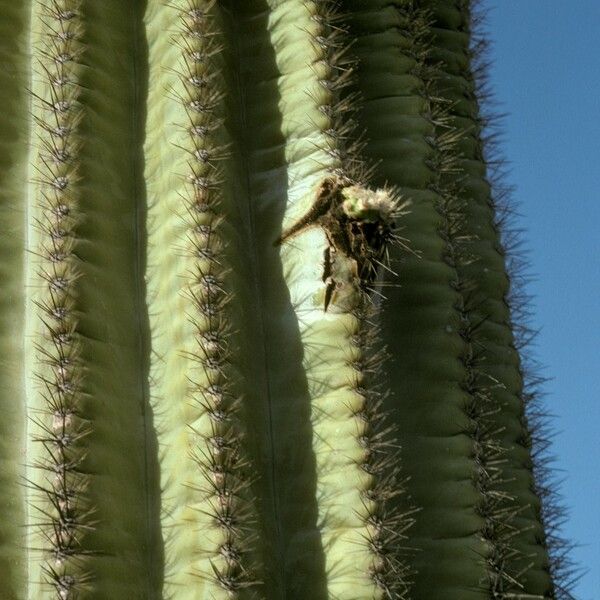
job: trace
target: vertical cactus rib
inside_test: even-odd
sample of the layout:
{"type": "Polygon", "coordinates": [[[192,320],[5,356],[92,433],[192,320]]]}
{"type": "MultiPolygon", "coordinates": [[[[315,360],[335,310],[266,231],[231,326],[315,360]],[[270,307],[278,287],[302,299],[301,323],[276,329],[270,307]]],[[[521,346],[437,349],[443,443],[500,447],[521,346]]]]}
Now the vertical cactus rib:
{"type": "Polygon", "coordinates": [[[523,571],[519,582],[523,594],[541,598],[554,596],[541,518],[541,507],[533,479],[530,443],[522,393],[522,376],[519,357],[511,328],[511,314],[506,301],[510,283],[505,273],[505,259],[500,237],[494,223],[494,214],[480,138],[481,133],[475,88],[470,69],[469,32],[470,2],[439,3],[430,2],[433,19],[433,57],[447,76],[437,87],[439,94],[453,101],[452,115],[461,126],[470,130],[461,145],[461,169],[464,174],[463,197],[469,200],[464,212],[465,229],[474,236],[471,246],[476,259],[461,270],[470,282],[470,294],[476,304],[473,313],[480,325],[472,336],[480,348],[480,370],[498,383],[491,393],[500,410],[492,418],[506,448],[503,489],[521,509],[514,519],[517,530],[512,542],[521,555],[518,559],[523,571]]]}
{"type": "Polygon", "coordinates": [[[80,103],[79,70],[82,58],[81,36],[83,27],[78,2],[57,0],[47,5],[35,3],[33,27],[41,29],[35,44],[37,63],[34,67],[37,80],[32,91],[38,143],[34,178],[36,193],[33,225],[36,231],[37,244],[29,249],[34,253],[36,295],[32,300],[37,310],[35,376],[40,402],[30,407],[32,415],[30,465],[37,472],[29,477],[29,485],[32,489],[33,511],[30,516],[37,535],[30,540],[39,568],[30,565],[30,580],[54,589],[52,597],[64,600],[72,599],[85,588],[89,575],[86,562],[83,538],[91,526],[90,510],[85,497],[88,479],[82,467],[87,448],[85,442],[91,427],[82,410],[82,380],[84,369],[82,362],[77,300],[80,271],[77,251],[80,192],[78,188],[79,168],[78,126],[83,116],[80,103]]]}
{"type": "Polygon", "coordinates": [[[160,526],[160,491],[158,454],[153,408],[150,404],[148,376],[150,355],[149,325],[144,276],[146,256],[146,192],[144,178],[144,143],[148,77],[146,36],[144,26],[146,3],[141,0],[124,3],[117,0],[82,2],[82,13],[87,24],[85,35],[85,69],[81,75],[82,90],[81,99],[87,115],[82,122],[81,183],[85,198],[85,213],[80,229],[81,238],[80,255],[84,272],[81,278],[81,329],[86,338],[82,353],[86,364],[86,413],[94,425],[87,439],[88,451],[85,463],[93,481],[88,488],[96,526],[88,535],[87,549],[94,554],[93,566],[94,576],[90,597],[122,599],[139,596],[153,600],[162,596],[163,548],[160,526]]]}
{"type": "Polygon", "coordinates": [[[223,187],[223,164],[227,161],[226,132],[223,126],[221,35],[214,1],[186,0],[151,4],[146,19],[150,43],[151,78],[156,82],[149,95],[149,121],[160,123],[147,139],[147,173],[150,207],[150,293],[155,311],[151,318],[157,356],[165,355],[165,360],[155,360],[152,369],[154,404],[159,414],[161,463],[167,475],[164,480],[163,528],[167,536],[165,594],[178,598],[234,598],[251,596],[258,582],[251,555],[253,534],[250,477],[244,445],[244,430],[240,416],[240,378],[232,312],[236,310],[235,278],[238,267],[230,255],[240,247],[232,198],[223,187]],[[168,39],[162,35],[164,29],[174,32],[168,39]],[[168,158],[154,148],[162,148],[170,153],[168,158]],[[163,111],[171,116],[161,123],[163,111]],[[170,243],[165,254],[165,239],[170,243]]]}
{"type": "Polygon", "coordinates": [[[486,177],[490,184],[490,201],[494,210],[494,225],[500,237],[510,287],[505,299],[510,311],[510,321],[513,331],[515,346],[519,352],[522,381],[521,397],[524,403],[526,417],[523,427],[532,456],[535,491],[541,502],[540,518],[544,528],[544,543],[548,553],[550,574],[554,587],[554,596],[561,600],[574,600],[573,589],[581,571],[572,559],[573,542],[564,537],[562,529],[567,513],[559,491],[559,483],[552,467],[553,457],[550,451],[552,432],[543,401],[543,386],[545,379],[540,373],[531,345],[536,336],[536,331],[530,323],[532,314],[531,296],[526,292],[530,275],[527,257],[523,251],[523,235],[517,218],[512,188],[505,180],[505,159],[497,142],[502,132],[502,116],[496,113],[495,102],[489,83],[490,39],[487,29],[487,13],[482,3],[471,1],[469,19],[471,71],[479,110],[478,121],[481,152],[487,167],[486,177]]]}
{"type": "Polygon", "coordinates": [[[462,168],[465,173],[465,196],[472,198],[467,216],[468,228],[478,227],[477,254],[481,256],[466,273],[473,281],[472,295],[485,300],[479,304],[480,320],[484,314],[487,323],[496,324],[496,331],[483,325],[477,333],[486,369],[501,383],[496,392],[504,410],[494,419],[503,430],[504,443],[509,449],[505,489],[522,508],[518,515],[520,532],[515,536],[514,545],[519,549],[518,563],[523,570],[522,585],[526,592],[546,597],[572,598],[570,590],[577,573],[569,557],[571,545],[561,537],[560,528],[564,515],[548,465],[547,451],[549,443],[543,408],[540,404],[539,386],[542,382],[530,358],[528,346],[535,334],[527,324],[530,308],[529,299],[522,286],[525,264],[520,247],[520,237],[509,221],[514,208],[509,189],[502,182],[502,160],[494,143],[493,114],[487,106],[490,96],[486,83],[487,69],[486,43],[480,30],[484,17],[476,2],[460,2],[453,6],[433,7],[435,36],[449,52],[439,53],[439,58],[448,74],[447,83],[440,87],[440,93],[453,95],[460,90],[471,106],[456,101],[455,120],[471,132],[470,143],[463,148],[462,168]],[[494,270],[507,270],[508,286],[489,287],[494,270]],[[460,78],[452,65],[461,63],[467,58],[467,67],[460,78]],[[502,328],[511,333],[499,342],[498,331],[502,328]],[[512,360],[502,357],[501,350],[512,354],[512,360]],[[483,220],[477,214],[477,208],[482,206],[483,220]],[[462,23],[457,17],[460,11],[464,17],[462,23]]]}
{"type": "Polygon", "coordinates": [[[227,221],[220,206],[222,173],[218,163],[225,158],[224,147],[219,142],[219,129],[223,126],[215,105],[221,104],[222,92],[217,84],[218,71],[212,61],[222,42],[213,26],[213,15],[209,14],[215,2],[189,2],[181,14],[185,68],[182,72],[184,83],[182,96],[190,138],[187,148],[189,153],[188,194],[188,245],[193,267],[186,292],[193,308],[190,312],[197,346],[192,353],[199,367],[192,379],[191,400],[198,410],[191,425],[195,435],[194,461],[198,468],[196,489],[200,492],[197,510],[204,510],[215,533],[212,541],[208,530],[202,528],[206,537],[203,548],[207,556],[205,564],[199,574],[210,580],[212,574],[224,597],[237,597],[258,582],[248,563],[251,539],[248,466],[243,457],[243,430],[240,420],[240,389],[235,380],[237,370],[233,363],[234,343],[228,309],[233,293],[226,254],[227,238],[232,236],[231,218],[227,221]]]}
{"type": "Polygon", "coordinates": [[[493,393],[499,382],[481,368],[485,361],[476,338],[481,316],[473,312],[476,302],[472,295],[472,282],[464,276],[464,268],[477,259],[472,250],[473,234],[464,228],[464,202],[460,180],[459,145],[464,132],[454,127],[449,116],[450,105],[433,94],[433,87],[442,77],[424,62],[420,66],[420,75],[425,85],[425,96],[429,104],[434,134],[427,141],[434,151],[428,161],[438,179],[430,186],[440,195],[436,208],[443,220],[438,232],[445,243],[444,260],[454,271],[453,286],[459,295],[454,306],[459,318],[458,332],[464,342],[464,349],[460,359],[465,368],[465,376],[461,386],[468,396],[464,410],[469,419],[466,432],[473,440],[472,456],[476,466],[472,481],[480,495],[475,511],[484,520],[479,535],[488,543],[488,552],[485,557],[489,598],[505,598],[507,593],[519,593],[523,590],[518,580],[520,574],[509,567],[518,553],[512,546],[512,539],[517,530],[513,522],[518,511],[509,495],[502,489],[504,456],[506,452],[499,437],[500,431],[494,421],[494,416],[501,408],[494,400],[493,393]]]}
{"type": "MultiPolygon", "coordinates": [[[[382,541],[393,528],[382,525],[387,517],[376,472],[383,465],[375,458],[384,447],[383,435],[369,428],[376,421],[364,395],[364,372],[377,363],[377,357],[369,362],[363,352],[369,337],[363,331],[366,310],[362,288],[376,269],[365,259],[378,257],[366,240],[369,218],[373,221],[372,241],[379,241],[380,220],[392,219],[395,203],[390,191],[369,192],[353,178],[362,174],[347,126],[336,115],[347,111],[339,95],[348,74],[341,59],[345,46],[333,15],[334,4],[287,0],[274,2],[258,1],[243,4],[226,3],[233,45],[228,49],[232,64],[239,63],[239,77],[231,79],[240,91],[240,106],[230,108],[230,127],[237,133],[235,146],[244,150],[235,156],[247,185],[237,188],[248,197],[249,244],[254,248],[252,272],[256,274],[255,295],[265,353],[256,358],[256,372],[261,374],[265,397],[248,399],[256,409],[251,419],[262,486],[260,492],[268,596],[279,597],[383,597],[386,566],[391,574],[396,565],[386,547],[397,540],[382,541]],[[279,238],[272,232],[285,225],[279,238]]],[[[380,230],[387,233],[387,220],[380,230]]]]}
{"type": "MultiPolygon", "coordinates": [[[[279,554],[284,558],[282,585],[289,595],[381,597],[393,593],[391,579],[403,584],[390,548],[396,539],[383,540],[393,527],[387,527],[383,496],[388,490],[378,472],[388,465],[376,458],[385,445],[376,431],[375,389],[366,390],[367,371],[376,369],[378,357],[367,360],[364,347],[370,337],[363,332],[367,311],[360,284],[357,263],[365,257],[353,256],[352,242],[364,238],[361,229],[353,241],[337,222],[362,223],[371,201],[358,196],[369,193],[359,186],[361,171],[343,114],[347,108],[340,94],[349,73],[341,58],[346,47],[334,17],[334,3],[288,1],[264,4],[263,11],[269,10],[268,31],[274,51],[275,69],[253,68],[251,76],[262,73],[263,81],[246,81],[246,122],[251,124],[260,111],[259,99],[273,80],[279,91],[280,130],[286,137],[279,143],[267,128],[249,140],[249,162],[260,174],[250,174],[251,211],[263,218],[268,209],[274,216],[279,199],[264,191],[269,173],[286,179],[287,199],[286,229],[280,237],[281,263],[297,325],[299,337],[303,348],[302,366],[312,415],[304,430],[294,412],[302,409],[303,399],[292,400],[291,393],[270,375],[272,432],[276,503],[279,523],[279,554]],[[299,503],[310,488],[306,483],[310,471],[302,460],[314,461],[315,475],[314,490],[317,512],[313,517],[299,503]],[[302,458],[297,450],[310,442],[315,459],[302,458]],[[319,566],[315,560],[318,544],[323,546],[326,562],[319,566]],[[282,145],[286,155],[277,155],[282,145]],[[296,515],[306,515],[303,524],[296,515]]],[[[263,324],[270,339],[278,324],[270,309],[280,303],[266,279],[273,257],[258,254],[262,301],[268,312],[263,324]]],[[[268,349],[268,370],[272,373],[291,371],[287,356],[277,357],[268,349]]],[[[380,190],[381,212],[393,213],[394,202],[389,193],[380,190]]],[[[244,74],[250,72],[251,60],[261,60],[247,37],[250,58],[242,68],[244,74]]],[[[246,10],[255,27],[261,17],[260,2],[246,10]]],[[[360,269],[367,283],[370,270],[360,269]]],[[[364,242],[365,256],[371,248],[364,242]]]]}
{"type": "MultiPolygon", "coordinates": [[[[465,432],[471,437],[473,444],[472,457],[475,463],[473,482],[480,496],[475,509],[483,521],[479,534],[489,547],[485,558],[489,598],[505,598],[510,593],[521,593],[523,589],[518,580],[520,573],[510,566],[518,553],[511,544],[517,530],[514,523],[518,510],[511,498],[502,488],[504,481],[503,465],[506,451],[499,437],[500,432],[493,418],[502,409],[494,400],[494,390],[499,382],[481,368],[485,361],[476,338],[482,316],[473,312],[477,301],[472,297],[473,284],[464,274],[464,269],[477,260],[472,248],[474,234],[464,227],[465,202],[462,189],[459,145],[465,132],[454,125],[450,116],[451,104],[435,95],[434,89],[443,76],[436,67],[428,64],[429,52],[425,47],[415,72],[424,82],[424,97],[427,101],[433,133],[427,140],[433,152],[425,162],[434,171],[435,179],[429,186],[438,194],[436,208],[442,220],[438,232],[445,244],[442,260],[454,270],[452,285],[458,294],[454,307],[459,317],[458,332],[464,343],[460,359],[465,369],[465,376],[460,385],[467,395],[464,410],[469,420],[465,432]]],[[[423,19],[414,23],[416,39],[430,28],[428,20],[424,14],[423,19]]],[[[423,39],[425,46],[430,40],[423,39]]]]}
{"type": "Polygon", "coordinates": [[[387,290],[388,300],[382,311],[382,332],[391,354],[392,404],[403,450],[404,465],[409,479],[406,488],[421,511],[416,516],[408,544],[417,550],[412,561],[415,573],[411,597],[432,600],[484,600],[489,596],[479,588],[486,580],[486,568],[478,557],[486,554],[486,545],[476,537],[484,522],[474,514],[479,495],[473,484],[472,440],[465,432],[470,422],[463,410],[468,398],[460,386],[466,378],[466,371],[460,359],[464,346],[458,334],[459,318],[453,307],[457,300],[457,292],[452,288],[455,272],[443,259],[448,246],[440,234],[445,220],[438,210],[445,204],[435,187],[436,175],[425,163],[435,153],[425,139],[435,140],[435,129],[430,121],[434,116],[417,73],[425,50],[418,27],[421,14],[396,3],[371,1],[367,3],[349,2],[346,6],[352,17],[351,30],[357,40],[353,48],[360,59],[356,85],[365,99],[359,124],[367,130],[366,155],[379,162],[378,178],[397,185],[412,201],[410,213],[405,219],[417,257],[392,256],[393,266],[401,265],[402,286],[387,290]]]}
{"type": "Polygon", "coordinates": [[[140,168],[144,91],[142,3],[92,2],[81,0],[54,0],[33,3],[36,60],[32,94],[35,125],[32,140],[39,140],[32,170],[29,247],[33,252],[28,274],[33,295],[27,337],[37,350],[28,391],[28,405],[32,420],[29,448],[32,524],[39,533],[32,541],[29,564],[30,597],[47,597],[51,586],[57,599],[135,597],[142,589],[145,598],[159,598],[162,559],[158,525],[156,463],[151,414],[147,405],[146,376],[147,351],[143,281],[143,190],[140,168]]]}
{"type": "Polygon", "coordinates": [[[27,143],[29,110],[26,91],[29,72],[28,49],[30,8],[25,4],[5,0],[0,3],[0,62],[3,66],[0,75],[2,114],[0,121],[0,221],[2,225],[0,236],[0,390],[0,409],[3,415],[0,434],[0,569],[3,595],[9,600],[22,599],[26,581],[24,553],[27,543],[23,525],[26,521],[25,491],[20,483],[24,478],[25,399],[22,384],[24,377],[24,355],[21,337],[24,324],[24,253],[26,230],[25,226],[28,158],[27,143]]]}
{"type": "Polygon", "coordinates": [[[404,289],[393,293],[382,323],[388,341],[400,376],[394,380],[403,443],[412,479],[408,489],[422,509],[410,542],[426,551],[415,557],[416,576],[415,598],[553,598],[539,514],[539,500],[532,477],[519,359],[511,333],[512,320],[507,307],[508,289],[502,246],[495,226],[480,138],[481,126],[469,64],[468,2],[372,2],[357,7],[352,1],[354,32],[362,38],[355,46],[362,61],[358,87],[366,97],[361,122],[370,141],[365,153],[380,161],[379,176],[396,185],[414,200],[409,226],[415,248],[423,253],[419,261],[408,260],[403,264],[404,289]],[[415,361],[417,338],[430,362],[438,357],[438,370],[461,389],[452,395],[446,381],[434,408],[430,407],[434,388],[429,365],[415,361]],[[430,305],[429,327],[440,319],[450,346],[443,352],[443,335],[431,333],[426,339],[418,315],[425,315],[430,305]],[[465,518],[441,521],[439,499],[447,506],[459,500],[465,518]],[[445,299],[434,288],[443,276],[450,291],[445,299]],[[470,481],[476,495],[456,495],[460,486],[470,481]],[[436,493],[434,481],[451,476],[442,493],[436,493]],[[471,438],[471,451],[460,448],[464,437],[471,438]],[[464,414],[449,416],[452,401],[464,414]],[[416,374],[423,382],[429,378],[429,389],[420,389],[416,374]],[[412,334],[410,322],[417,322],[421,330],[412,334]],[[432,246],[434,231],[440,240],[432,246]],[[446,473],[437,473],[446,461],[446,473]],[[455,524],[450,534],[448,523],[455,524]]]}
{"type": "Polygon", "coordinates": [[[504,490],[506,450],[494,416],[501,407],[493,396],[498,381],[482,367],[482,355],[476,338],[481,316],[474,312],[470,282],[463,269],[474,261],[473,234],[464,227],[465,201],[461,194],[459,158],[463,134],[450,117],[452,105],[435,91],[442,74],[431,64],[428,15],[410,3],[387,3],[374,1],[357,8],[352,1],[354,29],[361,37],[355,48],[363,61],[358,84],[366,99],[362,120],[370,142],[365,152],[380,161],[379,174],[413,199],[412,213],[407,219],[414,247],[422,256],[403,263],[404,289],[391,290],[382,325],[394,357],[395,410],[412,477],[408,489],[421,509],[410,543],[420,550],[413,561],[417,572],[413,596],[420,598],[504,598],[509,591],[523,591],[516,579],[519,571],[507,565],[516,554],[512,543],[517,515],[509,494],[504,490]],[[454,519],[442,517],[450,509],[454,519]]]}
{"type": "MultiPolygon", "coordinates": [[[[403,491],[399,479],[399,452],[382,411],[380,387],[384,354],[378,341],[377,311],[369,294],[375,292],[377,273],[386,268],[384,256],[393,236],[382,239],[365,237],[366,243],[355,243],[354,236],[360,240],[369,209],[367,186],[369,173],[360,155],[361,144],[356,138],[353,117],[355,97],[345,92],[352,82],[353,64],[347,57],[349,39],[343,26],[338,1],[320,2],[305,1],[305,5],[315,23],[310,30],[315,53],[312,65],[317,80],[310,93],[321,115],[315,123],[319,135],[315,145],[325,158],[319,158],[321,168],[334,175],[342,189],[342,212],[332,225],[324,221],[328,246],[325,251],[325,287],[325,310],[331,309],[344,325],[346,336],[338,340],[337,361],[325,364],[309,354],[323,351],[312,338],[321,326],[326,333],[332,324],[326,322],[318,323],[311,314],[305,333],[307,340],[307,370],[313,385],[314,448],[317,457],[319,502],[324,546],[334,559],[329,562],[328,585],[330,594],[339,598],[356,597],[355,583],[365,588],[358,593],[365,597],[404,598],[408,588],[408,570],[400,558],[399,543],[411,521],[403,514],[391,510],[391,503],[403,491]],[[352,220],[349,249],[337,228],[345,225],[346,216],[352,220]],[[331,434],[332,428],[345,431],[345,435],[336,444],[331,434]],[[340,380],[330,388],[333,372],[340,380]]],[[[395,220],[397,205],[390,190],[381,189],[379,210],[390,210],[390,218],[395,220]]]]}
{"type": "Polygon", "coordinates": [[[227,266],[223,256],[226,243],[225,223],[219,212],[219,186],[221,174],[218,164],[223,158],[223,150],[210,130],[221,126],[212,106],[220,99],[220,92],[211,89],[215,73],[210,68],[209,57],[216,52],[214,36],[207,10],[211,7],[205,3],[196,3],[184,13],[183,21],[187,50],[185,71],[186,89],[183,99],[191,128],[189,152],[193,162],[188,177],[192,190],[188,209],[191,216],[189,242],[195,266],[187,292],[195,310],[192,320],[198,345],[195,355],[200,367],[199,376],[193,380],[193,400],[200,410],[193,423],[198,443],[194,458],[205,481],[199,487],[205,502],[208,497],[208,512],[219,533],[207,554],[217,582],[227,596],[234,597],[242,590],[255,584],[252,573],[242,563],[244,551],[248,549],[247,537],[250,533],[244,519],[250,517],[244,502],[248,489],[246,466],[241,459],[242,432],[238,415],[240,399],[231,379],[235,372],[231,364],[231,327],[227,318],[227,306],[231,299],[231,292],[227,291],[227,266]]]}
{"type": "MultiPolygon", "coordinates": [[[[284,98],[281,86],[303,85],[298,63],[304,65],[303,55],[292,65],[287,64],[285,44],[302,37],[296,26],[288,27],[288,18],[302,13],[304,8],[297,3],[270,3],[264,0],[255,0],[246,3],[224,2],[222,14],[226,26],[225,57],[228,65],[226,85],[228,90],[226,127],[233,135],[232,160],[227,171],[227,187],[235,198],[240,216],[239,228],[243,231],[239,280],[236,292],[245,302],[246,310],[240,316],[244,361],[240,369],[245,383],[243,414],[248,426],[248,442],[256,473],[255,492],[259,506],[260,549],[264,564],[263,576],[265,597],[279,598],[304,594],[317,598],[326,598],[323,551],[317,527],[317,509],[315,495],[315,460],[311,445],[310,404],[298,324],[289,296],[278,250],[274,245],[289,197],[291,176],[287,164],[300,140],[291,141],[293,131],[301,132],[306,126],[301,119],[287,121],[282,113],[283,103],[292,101],[292,97],[284,98]]],[[[305,50],[294,43],[291,53],[305,50]]],[[[307,98],[302,92],[295,101],[307,98]]]]}

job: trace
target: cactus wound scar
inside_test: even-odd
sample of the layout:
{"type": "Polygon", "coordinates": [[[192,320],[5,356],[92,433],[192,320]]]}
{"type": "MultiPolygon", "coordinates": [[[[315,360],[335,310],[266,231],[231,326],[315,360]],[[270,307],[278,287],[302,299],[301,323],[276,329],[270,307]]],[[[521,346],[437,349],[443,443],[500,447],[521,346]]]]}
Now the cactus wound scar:
{"type": "Polygon", "coordinates": [[[376,278],[378,269],[383,263],[387,245],[397,239],[394,233],[399,212],[398,203],[391,191],[386,189],[371,190],[359,184],[349,184],[337,177],[326,177],[318,186],[315,193],[316,198],[310,210],[288,229],[284,231],[276,243],[281,243],[310,227],[319,226],[324,230],[328,244],[324,254],[323,282],[326,286],[324,308],[326,312],[334,296],[336,289],[343,287],[345,278],[340,272],[347,273],[348,268],[339,269],[340,255],[352,261],[351,270],[353,279],[358,281],[362,290],[368,290],[376,278]]]}

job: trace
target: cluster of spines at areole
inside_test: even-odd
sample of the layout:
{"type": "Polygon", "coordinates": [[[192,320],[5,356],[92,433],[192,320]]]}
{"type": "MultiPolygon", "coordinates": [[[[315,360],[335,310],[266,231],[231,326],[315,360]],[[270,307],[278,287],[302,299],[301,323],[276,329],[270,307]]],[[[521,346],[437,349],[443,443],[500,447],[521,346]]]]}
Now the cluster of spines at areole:
{"type": "MultiPolygon", "coordinates": [[[[404,491],[400,473],[399,448],[395,440],[393,430],[382,407],[384,393],[378,384],[382,379],[386,351],[381,347],[377,322],[377,297],[380,293],[378,281],[365,282],[356,280],[355,285],[355,303],[348,309],[354,318],[347,332],[348,362],[352,375],[348,385],[362,400],[352,414],[356,427],[356,442],[361,449],[361,458],[356,465],[366,475],[368,482],[360,493],[364,510],[357,511],[363,522],[362,544],[372,558],[368,574],[378,594],[384,598],[404,598],[409,588],[409,570],[402,557],[402,541],[411,522],[410,516],[400,511],[396,500],[404,491]]],[[[354,66],[351,56],[351,45],[338,0],[308,0],[304,3],[317,27],[313,31],[313,42],[320,60],[312,66],[321,89],[314,96],[325,119],[321,129],[324,141],[320,148],[328,156],[330,173],[344,186],[368,187],[370,170],[361,156],[362,144],[353,116],[360,99],[348,91],[352,83],[354,66]]],[[[379,272],[388,266],[384,264],[368,265],[368,272],[379,272]]],[[[392,199],[395,195],[393,190],[388,190],[392,199]]]]}
{"type": "Polygon", "coordinates": [[[512,186],[507,181],[506,163],[500,143],[503,130],[503,114],[499,113],[489,79],[490,65],[490,37],[487,31],[487,10],[482,0],[464,0],[463,8],[469,15],[471,73],[479,109],[478,122],[483,158],[487,168],[487,176],[491,186],[490,202],[495,216],[494,226],[499,233],[507,272],[510,282],[509,292],[505,300],[510,310],[511,326],[520,360],[520,371],[523,384],[520,396],[524,406],[522,417],[523,445],[531,450],[535,492],[541,503],[540,517],[546,538],[541,541],[547,550],[554,597],[558,600],[573,600],[573,587],[581,572],[572,558],[573,542],[564,537],[562,530],[567,514],[552,465],[554,459],[550,451],[553,433],[543,401],[545,379],[541,374],[532,346],[538,331],[531,325],[532,313],[532,299],[527,290],[530,277],[530,266],[523,245],[523,237],[512,186]]]}
{"type": "Polygon", "coordinates": [[[28,483],[35,491],[31,517],[36,537],[31,543],[31,551],[42,556],[42,573],[46,584],[53,587],[56,599],[71,600],[81,592],[88,578],[83,563],[82,537],[91,526],[89,508],[84,504],[87,480],[82,464],[85,457],[83,442],[90,429],[90,424],[81,413],[83,367],[81,357],[81,341],[78,331],[77,281],[79,277],[77,250],[77,228],[80,200],[77,188],[78,145],[77,130],[83,112],[78,100],[80,90],[77,78],[77,70],[82,51],[82,26],[78,2],[74,0],[52,0],[45,4],[39,3],[39,13],[34,12],[40,32],[35,49],[37,63],[34,67],[33,109],[38,141],[34,170],[36,226],[40,241],[37,256],[39,286],[34,301],[39,313],[36,374],[43,406],[31,426],[33,442],[43,448],[33,465],[34,471],[28,483]]]}
{"type": "Polygon", "coordinates": [[[186,123],[180,123],[187,133],[188,172],[186,176],[185,214],[187,229],[185,244],[191,264],[184,293],[189,301],[188,313],[194,332],[194,347],[187,354],[195,366],[190,378],[188,402],[196,408],[195,422],[190,423],[192,450],[191,457],[197,466],[197,479],[188,485],[198,493],[197,506],[212,520],[212,532],[208,532],[202,545],[197,576],[216,582],[228,597],[236,598],[242,591],[257,585],[255,569],[251,566],[252,536],[249,526],[251,511],[250,481],[242,450],[244,432],[239,415],[241,399],[232,380],[235,369],[232,363],[232,325],[227,313],[231,295],[227,254],[227,215],[223,208],[221,163],[227,155],[222,140],[223,117],[220,113],[221,98],[218,59],[222,43],[213,11],[215,1],[187,1],[172,4],[178,12],[180,27],[175,40],[182,52],[179,99],[186,113],[186,123]]]}

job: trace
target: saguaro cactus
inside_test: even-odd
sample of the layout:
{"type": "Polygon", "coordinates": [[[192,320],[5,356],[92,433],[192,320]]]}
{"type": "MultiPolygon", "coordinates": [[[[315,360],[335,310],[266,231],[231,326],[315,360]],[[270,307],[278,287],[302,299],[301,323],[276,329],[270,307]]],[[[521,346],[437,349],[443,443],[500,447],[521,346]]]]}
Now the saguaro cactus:
{"type": "Polygon", "coordinates": [[[548,483],[534,381],[527,378],[520,344],[526,337],[521,299],[490,162],[473,9],[467,0],[0,0],[0,87],[3,103],[0,125],[0,348],[0,508],[0,596],[9,600],[194,598],[484,600],[569,599],[569,558],[555,528],[561,516],[548,483]]]}

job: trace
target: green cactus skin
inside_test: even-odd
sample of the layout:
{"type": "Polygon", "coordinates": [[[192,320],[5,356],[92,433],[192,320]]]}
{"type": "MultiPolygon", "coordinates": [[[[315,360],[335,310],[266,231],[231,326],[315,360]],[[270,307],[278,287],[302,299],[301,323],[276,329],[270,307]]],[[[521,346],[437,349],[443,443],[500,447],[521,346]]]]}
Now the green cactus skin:
{"type": "Polygon", "coordinates": [[[32,136],[33,171],[30,195],[30,248],[39,252],[27,269],[32,297],[29,305],[27,339],[33,339],[28,404],[32,420],[28,453],[28,482],[46,491],[30,495],[29,597],[51,597],[49,586],[54,586],[56,597],[158,597],[162,569],[156,441],[148,399],[148,330],[143,279],[144,266],[145,200],[141,146],[144,127],[144,104],[147,81],[142,3],[126,6],[120,2],[32,2],[32,46],[37,67],[32,68],[34,129],[32,136]],[[61,261],[51,256],[55,238],[63,246],[61,261]],[[52,437],[59,434],[64,438],[64,443],[52,437]]]}
{"type": "Polygon", "coordinates": [[[78,181],[81,175],[79,128],[84,110],[79,100],[81,89],[79,85],[83,31],[81,17],[69,11],[73,7],[65,2],[53,6],[33,5],[31,13],[32,31],[30,42],[37,62],[31,73],[31,109],[33,116],[32,139],[38,139],[31,149],[32,161],[27,199],[28,230],[27,235],[27,295],[25,337],[34,340],[31,349],[26,347],[27,393],[28,428],[26,481],[30,494],[28,523],[32,526],[28,540],[28,593],[35,597],[45,585],[54,587],[57,596],[69,595],[76,578],[85,581],[86,573],[77,563],[83,538],[90,525],[84,522],[89,509],[84,498],[89,482],[82,466],[86,450],[85,443],[91,432],[90,421],[82,407],[83,341],[79,318],[80,270],[78,229],[82,215],[78,181]]]}
{"type": "Polygon", "coordinates": [[[2,99],[2,117],[0,121],[0,218],[3,224],[3,231],[0,236],[0,407],[3,415],[0,435],[0,579],[2,590],[8,598],[18,598],[26,583],[25,554],[22,550],[26,545],[25,540],[26,504],[21,484],[24,474],[24,443],[26,432],[22,329],[24,324],[24,299],[26,291],[24,284],[24,249],[26,245],[26,223],[25,196],[29,157],[27,141],[29,124],[28,100],[26,90],[28,86],[28,70],[29,6],[4,0],[0,4],[0,92],[2,99]]]}
{"type": "Polygon", "coordinates": [[[363,94],[361,121],[369,141],[364,153],[379,163],[378,179],[397,185],[414,203],[405,223],[418,258],[396,257],[402,274],[402,287],[390,291],[381,324],[392,358],[394,402],[407,475],[411,478],[406,489],[421,510],[408,541],[415,549],[413,597],[433,599],[532,598],[572,597],[553,583],[541,511],[532,474],[530,431],[524,412],[523,377],[511,322],[504,252],[495,223],[481,140],[481,123],[470,66],[469,3],[425,1],[412,3],[346,2],[360,63],[357,87],[363,94]],[[397,58],[393,64],[388,57],[395,51],[397,58]]]}
{"type": "Polygon", "coordinates": [[[172,463],[172,468],[161,469],[163,497],[163,530],[168,533],[165,548],[165,595],[181,598],[236,596],[258,585],[253,547],[258,536],[252,506],[244,423],[239,412],[247,397],[241,384],[242,354],[237,350],[244,325],[239,323],[238,274],[245,267],[239,258],[245,242],[234,195],[224,187],[226,148],[230,141],[224,123],[222,100],[224,96],[222,26],[211,3],[172,2],[170,6],[154,3],[147,13],[150,66],[157,85],[148,91],[149,121],[161,124],[150,132],[145,147],[150,230],[148,292],[154,307],[150,319],[155,353],[151,365],[152,403],[156,411],[160,446],[166,449],[160,465],[172,463]],[[165,258],[164,243],[177,250],[165,258]],[[172,36],[161,35],[167,29],[172,36]]]}
{"type": "Polygon", "coordinates": [[[0,442],[0,595],[8,600],[254,599],[425,600],[567,600],[571,597],[559,564],[540,468],[534,462],[536,432],[525,408],[526,395],[505,256],[490,189],[472,54],[471,5],[463,0],[131,0],[0,0],[0,81],[6,119],[0,121],[0,213],[7,235],[0,234],[0,404],[3,414],[0,442]]]}

